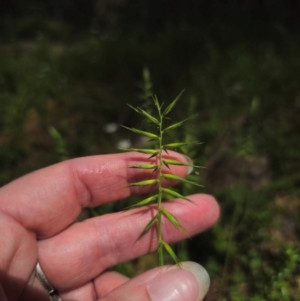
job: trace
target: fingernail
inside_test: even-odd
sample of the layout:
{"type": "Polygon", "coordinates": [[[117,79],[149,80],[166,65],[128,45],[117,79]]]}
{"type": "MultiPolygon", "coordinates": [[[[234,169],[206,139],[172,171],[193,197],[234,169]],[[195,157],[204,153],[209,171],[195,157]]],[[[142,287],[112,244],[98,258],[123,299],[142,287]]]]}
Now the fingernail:
{"type": "Polygon", "coordinates": [[[182,262],[181,268],[188,271],[192,273],[196,279],[199,289],[199,293],[197,301],[199,301],[203,300],[203,299],[207,293],[210,285],[210,278],[208,273],[204,267],[197,263],[190,261],[186,261],[188,262],[182,262]]]}
{"type": "Polygon", "coordinates": [[[180,301],[184,300],[195,301],[202,301],[207,292],[209,287],[210,281],[209,276],[205,269],[200,265],[196,263],[192,262],[184,262],[181,264],[181,268],[177,266],[173,266],[158,276],[149,284],[148,288],[148,292],[151,301],[180,301]]]}
{"type": "Polygon", "coordinates": [[[193,170],[193,160],[189,157],[185,155],[183,155],[186,159],[187,163],[189,164],[188,168],[187,175],[191,174],[191,173],[193,170]]]}

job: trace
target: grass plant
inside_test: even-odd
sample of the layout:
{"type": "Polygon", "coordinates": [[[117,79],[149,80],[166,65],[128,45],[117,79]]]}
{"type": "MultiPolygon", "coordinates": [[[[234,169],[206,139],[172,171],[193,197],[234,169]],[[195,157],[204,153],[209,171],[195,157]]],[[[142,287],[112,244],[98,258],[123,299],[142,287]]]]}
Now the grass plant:
{"type": "MultiPolygon", "coordinates": [[[[163,104],[160,104],[157,97],[153,95],[153,102],[157,113],[155,117],[142,108],[129,105],[133,110],[148,120],[154,127],[156,131],[145,131],[135,128],[123,127],[134,133],[144,136],[155,142],[154,148],[130,148],[125,150],[130,151],[136,151],[141,153],[148,154],[153,163],[147,163],[129,166],[129,168],[133,168],[149,170],[153,170],[154,178],[128,184],[131,186],[150,186],[155,185],[157,189],[154,194],[129,207],[136,208],[155,203],[157,204],[157,212],[153,218],[147,224],[137,239],[139,239],[154,227],[156,227],[158,244],[158,259],[159,265],[163,265],[165,252],[179,265],[180,261],[170,245],[164,240],[162,232],[162,220],[165,218],[171,222],[173,226],[185,232],[187,232],[176,217],[163,206],[163,201],[165,195],[175,198],[179,198],[189,202],[193,202],[173,189],[163,187],[162,180],[176,181],[185,184],[191,184],[197,186],[203,186],[197,183],[172,174],[170,167],[172,165],[192,167],[200,168],[200,166],[196,166],[189,163],[185,163],[177,160],[168,159],[164,158],[164,153],[168,153],[168,151],[180,148],[186,145],[186,142],[165,142],[166,138],[169,132],[178,128],[187,121],[195,117],[195,114],[181,121],[165,126],[165,122],[169,119],[168,115],[174,107],[182,95],[183,91],[163,110],[163,104]],[[163,171],[164,166],[170,171],[168,172],[163,171]]],[[[199,144],[199,142],[195,141],[188,144],[199,144]]]]}
{"type": "MultiPolygon", "coordinates": [[[[60,151],[66,146],[68,158],[116,152],[116,142],[125,137],[122,130],[110,135],[101,131],[105,124],[112,122],[136,127],[151,132],[155,124],[139,123],[138,116],[133,110],[124,110],[124,100],[156,116],[155,106],[151,97],[145,97],[141,100],[136,97],[136,84],[141,78],[143,96],[153,94],[153,90],[166,99],[178,86],[187,87],[189,94],[184,94],[184,103],[179,101],[169,115],[176,120],[181,120],[182,111],[188,116],[197,112],[200,123],[187,122],[181,127],[167,133],[164,139],[188,142],[202,140],[207,142],[199,148],[192,144],[187,144],[179,149],[194,159],[195,164],[206,166],[206,172],[190,175],[186,178],[205,184],[205,192],[214,195],[221,207],[221,219],[211,230],[186,241],[182,251],[172,245],[180,260],[192,260],[203,264],[211,276],[212,284],[206,300],[232,300],[236,301],[263,300],[279,301],[283,300],[298,301],[300,288],[300,259],[287,253],[300,254],[300,222],[299,217],[300,183],[299,164],[300,160],[299,77],[300,59],[298,38],[273,28],[259,40],[242,35],[229,35],[237,28],[221,26],[196,30],[168,31],[156,38],[140,40],[127,36],[97,40],[89,34],[77,37],[72,44],[58,43],[48,38],[31,40],[29,44],[13,40],[9,44],[3,43],[0,48],[0,161],[1,165],[0,182],[1,186],[27,173],[65,159],[65,154],[60,151]],[[237,215],[243,218],[231,234],[235,208],[242,208],[237,215]],[[253,98],[259,104],[248,120],[249,105],[253,98]],[[139,73],[143,65],[151,66],[151,79],[147,70],[142,78],[139,73]],[[49,135],[49,126],[53,126],[65,141],[53,133],[49,135]],[[261,156],[267,159],[268,164],[264,167],[256,159],[261,156]],[[248,186],[254,181],[262,184],[254,188],[248,186]],[[239,165],[233,165],[229,162],[244,163],[246,169],[239,165]],[[261,172],[253,173],[255,165],[261,172]],[[225,259],[228,255],[230,260],[225,265],[225,259]],[[223,274],[224,264],[227,272],[223,274]],[[220,290],[222,276],[223,284],[220,290]]],[[[155,253],[124,264],[117,269],[131,278],[155,266],[155,253]]],[[[101,215],[125,209],[123,202],[114,202],[95,208],[93,215],[101,215]]],[[[196,193],[197,186],[186,184],[176,190],[184,196],[196,193]]],[[[132,196],[125,206],[139,202],[138,196],[132,196]]],[[[165,262],[171,258],[165,253],[165,262]]],[[[170,120],[164,120],[164,125],[169,124],[170,120]]],[[[153,149],[154,140],[148,146],[153,149]]]]}

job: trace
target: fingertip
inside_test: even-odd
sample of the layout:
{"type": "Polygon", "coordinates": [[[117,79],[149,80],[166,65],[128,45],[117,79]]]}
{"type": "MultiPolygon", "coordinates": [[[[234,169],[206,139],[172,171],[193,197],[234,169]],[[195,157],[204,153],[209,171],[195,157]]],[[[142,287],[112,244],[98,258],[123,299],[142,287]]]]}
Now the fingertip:
{"type": "Polygon", "coordinates": [[[211,215],[211,219],[213,223],[216,223],[218,220],[220,216],[220,208],[219,204],[215,198],[211,195],[207,194],[202,194],[202,195],[205,199],[208,204],[208,206],[210,209],[208,213],[212,214],[211,215]]]}
{"type": "Polygon", "coordinates": [[[189,199],[193,200],[196,204],[200,205],[205,213],[206,218],[210,220],[211,225],[215,224],[218,220],[220,216],[220,207],[217,201],[212,195],[203,193],[198,193],[200,194],[195,194],[191,196],[187,196],[189,197],[189,199]]]}
{"type": "Polygon", "coordinates": [[[148,284],[147,289],[151,301],[165,301],[169,300],[176,301],[184,300],[197,301],[203,300],[204,296],[206,295],[209,288],[210,283],[210,279],[208,273],[202,266],[197,263],[189,261],[190,262],[182,262],[180,267],[176,265],[171,267],[167,269],[156,277],[148,284]]]}
{"type": "Polygon", "coordinates": [[[186,261],[188,262],[182,262],[181,264],[181,268],[188,271],[192,273],[196,280],[198,284],[199,288],[199,293],[197,301],[203,300],[209,289],[210,283],[210,278],[208,273],[204,267],[197,263],[190,261],[186,261]]]}
{"type": "Polygon", "coordinates": [[[94,281],[94,283],[98,298],[102,298],[103,297],[113,290],[129,281],[130,279],[127,277],[117,272],[113,271],[107,271],[98,276],[94,281]]]}

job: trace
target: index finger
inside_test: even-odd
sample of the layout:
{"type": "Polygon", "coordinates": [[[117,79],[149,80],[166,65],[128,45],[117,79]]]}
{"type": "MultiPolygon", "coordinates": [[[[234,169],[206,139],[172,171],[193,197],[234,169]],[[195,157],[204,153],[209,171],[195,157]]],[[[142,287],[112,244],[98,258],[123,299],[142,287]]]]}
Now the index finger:
{"type": "MultiPolygon", "coordinates": [[[[80,213],[83,207],[95,207],[108,202],[112,202],[118,200],[128,197],[131,193],[142,193],[149,192],[154,186],[134,187],[128,187],[129,183],[153,177],[153,172],[150,170],[127,168],[130,166],[138,163],[151,161],[148,155],[132,152],[128,153],[93,156],[74,159],[62,162],[37,171],[18,179],[1,188],[0,192],[1,206],[0,210],[7,214],[13,218],[27,229],[36,233],[39,238],[44,238],[52,236],[65,228],[73,222],[80,213]]],[[[187,167],[177,166],[170,166],[171,170],[169,172],[182,177],[186,175],[187,171],[187,167]]],[[[164,157],[179,160],[185,163],[186,159],[183,156],[175,152],[169,152],[169,154],[164,154],[164,157]]],[[[173,183],[168,181],[165,186],[173,183]]]]}

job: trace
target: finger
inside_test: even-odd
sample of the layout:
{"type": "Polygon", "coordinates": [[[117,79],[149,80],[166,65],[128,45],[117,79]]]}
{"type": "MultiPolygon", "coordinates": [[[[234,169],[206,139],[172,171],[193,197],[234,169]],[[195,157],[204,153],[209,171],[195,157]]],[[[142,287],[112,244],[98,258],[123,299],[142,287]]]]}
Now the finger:
{"type": "Polygon", "coordinates": [[[113,271],[108,271],[103,273],[95,279],[94,283],[97,293],[98,298],[101,298],[106,295],[113,290],[130,280],[131,279],[123,275],[113,271]]]}
{"type": "MultiPolygon", "coordinates": [[[[1,206],[0,210],[14,218],[27,229],[36,233],[41,238],[49,237],[59,232],[72,223],[84,207],[94,207],[106,203],[122,199],[127,197],[133,193],[139,193],[148,192],[155,187],[151,186],[130,188],[127,184],[154,176],[152,171],[148,170],[128,168],[130,166],[138,163],[150,161],[155,159],[149,159],[147,155],[132,152],[130,153],[95,156],[70,160],[39,170],[14,181],[0,189],[1,206]]],[[[170,172],[184,177],[188,168],[179,166],[170,166],[170,172]]],[[[170,153],[163,156],[186,162],[186,158],[174,152],[169,152],[170,153]]],[[[175,183],[168,181],[165,185],[170,185],[175,183]]]]}
{"type": "Polygon", "coordinates": [[[93,301],[107,294],[114,289],[115,289],[129,280],[129,278],[116,272],[112,271],[107,271],[95,279],[94,282],[90,282],[80,287],[74,289],[67,292],[60,293],[60,297],[64,300],[69,301],[81,300],[88,301],[93,301]],[[100,297],[97,292],[102,292],[100,297]],[[95,287],[98,287],[96,292],[95,287]]]}
{"type": "MultiPolygon", "coordinates": [[[[169,267],[165,266],[156,268],[136,277],[113,290],[102,298],[99,300],[104,301],[157,301],[166,300],[179,301],[183,300],[196,301],[201,301],[207,292],[209,285],[209,277],[204,268],[197,264],[192,262],[183,262],[180,268],[176,266],[169,267]]],[[[96,284],[96,290],[99,296],[103,295],[96,284]]]]}
{"type": "Polygon", "coordinates": [[[67,301],[83,301],[81,300],[88,301],[93,301],[97,299],[97,298],[93,282],[90,282],[78,287],[76,287],[76,288],[66,292],[60,293],[59,294],[62,300],[67,301]]]}
{"type": "MultiPolygon", "coordinates": [[[[81,223],[74,224],[62,233],[51,238],[39,241],[39,261],[48,279],[54,286],[60,290],[68,290],[93,279],[103,271],[121,262],[124,262],[156,250],[157,246],[156,234],[154,230],[149,232],[139,240],[137,240],[141,232],[154,214],[156,210],[153,206],[139,209],[111,214],[91,219],[81,223]]],[[[196,203],[194,204],[180,200],[164,204],[164,207],[177,217],[179,221],[191,236],[204,230],[214,224],[219,215],[219,208],[214,198],[208,195],[200,195],[189,196],[196,203]]],[[[163,219],[163,238],[170,243],[185,239],[187,234],[180,230],[175,229],[173,225],[168,221],[163,219]]]]}
{"type": "Polygon", "coordinates": [[[4,289],[9,300],[18,300],[21,294],[24,290],[25,284],[29,282],[35,265],[37,260],[37,249],[35,236],[31,233],[28,233],[22,226],[9,216],[5,215],[0,212],[0,227],[1,231],[0,238],[0,282],[4,289]]]}

